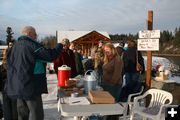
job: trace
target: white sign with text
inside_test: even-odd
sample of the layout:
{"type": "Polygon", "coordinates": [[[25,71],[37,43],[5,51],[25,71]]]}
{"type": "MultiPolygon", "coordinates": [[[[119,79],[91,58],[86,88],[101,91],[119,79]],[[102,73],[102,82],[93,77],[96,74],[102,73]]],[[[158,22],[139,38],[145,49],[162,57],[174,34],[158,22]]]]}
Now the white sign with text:
{"type": "Polygon", "coordinates": [[[143,31],[139,31],[139,38],[160,38],[160,30],[145,30],[143,31]]]}
{"type": "Polygon", "coordinates": [[[159,39],[138,39],[138,50],[141,51],[158,51],[159,49],[159,39]]]}

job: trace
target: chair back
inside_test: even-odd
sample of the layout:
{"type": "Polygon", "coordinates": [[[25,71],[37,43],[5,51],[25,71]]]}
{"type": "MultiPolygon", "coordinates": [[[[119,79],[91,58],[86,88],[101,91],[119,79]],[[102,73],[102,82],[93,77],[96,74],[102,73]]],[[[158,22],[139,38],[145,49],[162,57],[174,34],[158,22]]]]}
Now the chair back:
{"type": "Polygon", "coordinates": [[[146,91],[146,94],[150,94],[151,95],[151,99],[150,103],[148,107],[160,106],[164,104],[171,104],[173,100],[173,98],[172,94],[166,91],[158,89],[148,89],[150,90],[146,91]],[[167,101],[169,102],[166,102],[167,101]]]}

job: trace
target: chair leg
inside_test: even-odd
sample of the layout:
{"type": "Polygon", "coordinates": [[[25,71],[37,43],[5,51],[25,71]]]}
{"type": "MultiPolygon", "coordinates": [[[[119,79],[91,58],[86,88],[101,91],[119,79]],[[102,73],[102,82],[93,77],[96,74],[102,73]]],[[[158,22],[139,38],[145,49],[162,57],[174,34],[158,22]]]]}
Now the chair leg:
{"type": "Polygon", "coordinates": [[[146,120],[147,118],[143,116],[143,120],[146,120]]]}
{"type": "Polygon", "coordinates": [[[87,120],[89,118],[84,116],[83,117],[82,116],[80,120],[87,120]]]}
{"type": "Polygon", "coordinates": [[[128,108],[128,104],[126,102],[125,107],[123,114],[123,120],[126,120],[128,108]]]}
{"type": "Polygon", "coordinates": [[[134,115],[133,111],[130,116],[130,120],[133,120],[134,115]]]}

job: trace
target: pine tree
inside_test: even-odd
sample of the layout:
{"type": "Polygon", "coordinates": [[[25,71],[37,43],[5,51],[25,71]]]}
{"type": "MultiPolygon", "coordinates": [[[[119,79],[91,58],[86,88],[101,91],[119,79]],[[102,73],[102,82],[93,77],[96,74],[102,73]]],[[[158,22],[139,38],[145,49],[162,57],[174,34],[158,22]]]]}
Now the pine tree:
{"type": "Polygon", "coordinates": [[[180,27],[178,28],[175,29],[174,44],[176,46],[180,46],[180,27]]]}
{"type": "Polygon", "coordinates": [[[11,27],[7,27],[6,33],[7,31],[7,37],[6,42],[9,47],[9,43],[13,43],[14,41],[13,36],[11,36],[15,33],[13,33],[11,27]]]}

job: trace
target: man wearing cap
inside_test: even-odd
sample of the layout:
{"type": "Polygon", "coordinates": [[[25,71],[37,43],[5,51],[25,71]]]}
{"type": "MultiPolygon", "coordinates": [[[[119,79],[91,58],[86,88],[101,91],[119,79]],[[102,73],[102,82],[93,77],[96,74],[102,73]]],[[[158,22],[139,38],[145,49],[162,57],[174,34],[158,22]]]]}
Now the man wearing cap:
{"type": "Polygon", "coordinates": [[[71,67],[71,78],[75,77],[77,74],[75,60],[75,56],[72,50],[69,49],[70,44],[69,39],[66,38],[62,39],[61,43],[63,44],[63,49],[60,56],[55,60],[54,61],[54,69],[57,75],[58,71],[58,67],[61,67],[63,65],[68,65],[66,66],[71,67]]]}

